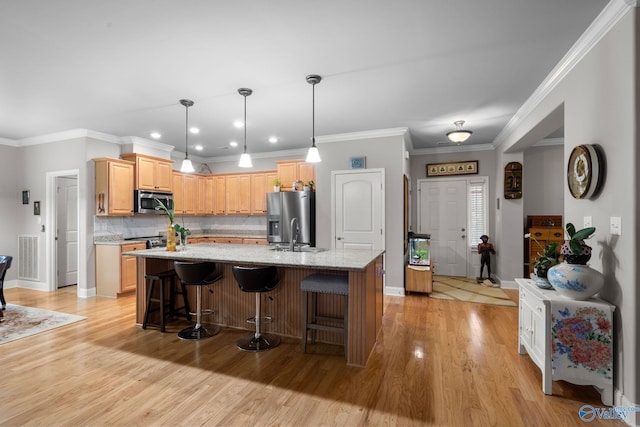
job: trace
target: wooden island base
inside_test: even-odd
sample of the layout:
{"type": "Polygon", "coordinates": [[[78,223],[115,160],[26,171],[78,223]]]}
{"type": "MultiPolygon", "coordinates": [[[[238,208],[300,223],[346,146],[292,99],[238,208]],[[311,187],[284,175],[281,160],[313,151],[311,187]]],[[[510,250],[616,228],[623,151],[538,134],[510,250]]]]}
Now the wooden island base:
{"type": "MultiPolygon", "coordinates": [[[[348,270],[349,282],[349,307],[347,364],[364,368],[372,351],[382,324],[383,306],[383,256],[379,255],[362,270],[348,270]]],[[[287,266],[277,266],[281,279],[279,285],[271,292],[262,295],[262,311],[264,315],[273,317],[271,323],[265,326],[265,332],[302,339],[303,333],[302,305],[303,299],[300,283],[303,278],[313,273],[334,274],[345,274],[344,269],[337,270],[287,266]]],[[[255,314],[255,294],[241,292],[232,274],[232,266],[239,263],[226,263],[216,262],[217,268],[223,271],[223,279],[211,286],[212,293],[204,291],[203,308],[212,308],[215,312],[203,321],[227,327],[252,330],[254,326],[246,321],[255,314]]],[[[138,257],[137,301],[136,306],[136,323],[142,324],[144,315],[148,285],[143,275],[173,268],[173,260],[146,257],[138,257]]],[[[318,296],[319,312],[334,317],[343,317],[342,297],[328,294],[318,296]]],[[[317,341],[343,345],[343,334],[318,331],[317,341]]],[[[192,307],[195,306],[195,287],[189,286],[189,296],[192,307]]]]}

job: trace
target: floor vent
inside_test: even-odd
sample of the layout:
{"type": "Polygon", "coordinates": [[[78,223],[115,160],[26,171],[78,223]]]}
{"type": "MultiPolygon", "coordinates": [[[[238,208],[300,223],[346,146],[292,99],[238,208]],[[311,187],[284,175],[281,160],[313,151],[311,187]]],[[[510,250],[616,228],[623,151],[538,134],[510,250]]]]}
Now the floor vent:
{"type": "Polygon", "coordinates": [[[19,252],[19,264],[18,279],[39,281],[39,236],[18,235],[19,242],[18,246],[19,252]]]}

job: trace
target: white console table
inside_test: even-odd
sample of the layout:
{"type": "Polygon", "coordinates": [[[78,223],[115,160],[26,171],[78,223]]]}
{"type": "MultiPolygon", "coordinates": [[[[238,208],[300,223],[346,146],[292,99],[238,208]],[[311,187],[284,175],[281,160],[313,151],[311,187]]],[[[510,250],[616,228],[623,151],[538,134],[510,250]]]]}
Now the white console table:
{"type": "Polygon", "coordinates": [[[541,289],[532,280],[516,278],[520,290],[518,354],[527,353],[542,372],[542,389],[545,394],[552,395],[552,381],[561,380],[580,385],[592,385],[597,388],[605,405],[613,405],[613,313],[616,307],[598,298],[593,298],[583,301],[574,300],[561,296],[557,291],[541,289]]]}

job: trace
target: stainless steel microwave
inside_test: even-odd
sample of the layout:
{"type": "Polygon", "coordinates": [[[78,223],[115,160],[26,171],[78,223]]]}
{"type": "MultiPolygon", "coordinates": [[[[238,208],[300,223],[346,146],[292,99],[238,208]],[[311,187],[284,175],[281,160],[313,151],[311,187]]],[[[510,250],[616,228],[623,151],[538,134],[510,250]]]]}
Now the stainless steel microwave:
{"type": "Polygon", "coordinates": [[[140,190],[134,190],[134,212],[141,214],[164,214],[165,212],[159,209],[154,209],[159,205],[158,201],[160,201],[170,210],[174,210],[173,193],[155,192],[140,190]]]}

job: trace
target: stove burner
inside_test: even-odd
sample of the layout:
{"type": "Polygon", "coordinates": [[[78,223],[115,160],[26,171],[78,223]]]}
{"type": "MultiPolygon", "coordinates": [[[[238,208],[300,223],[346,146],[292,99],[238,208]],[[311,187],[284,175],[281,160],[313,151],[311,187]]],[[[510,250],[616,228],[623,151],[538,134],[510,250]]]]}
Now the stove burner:
{"type": "Polygon", "coordinates": [[[157,237],[155,238],[147,239],[146,241],[146,245],[147,249],[155,248],[160,247],[166,247],[166,239],[162,239],[162,238],[157,237]]]}

